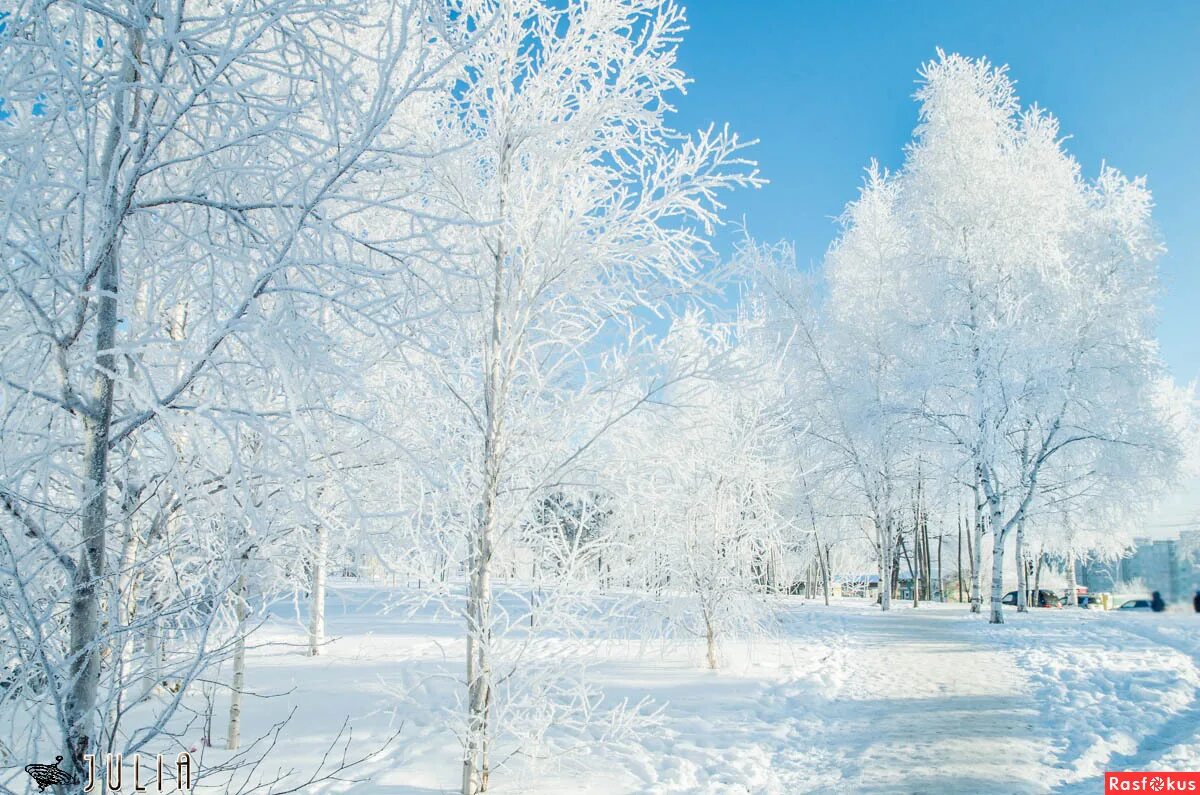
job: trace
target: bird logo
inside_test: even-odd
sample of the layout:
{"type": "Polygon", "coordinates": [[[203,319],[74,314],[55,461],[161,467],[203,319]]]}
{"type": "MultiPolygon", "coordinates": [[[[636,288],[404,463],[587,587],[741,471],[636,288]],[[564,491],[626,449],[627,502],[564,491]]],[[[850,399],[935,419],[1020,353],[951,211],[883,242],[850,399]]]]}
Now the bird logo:
{"type": "Polygon", "coordinates": [[[57,765],[64,759],[60,754],[53,764],[27,764],[24,769],[38,786],[40,792],[44,791],[48,786],[56,784],[69,784],[74,783],[74,777],[67,772],[60,769],[57,765]]]}

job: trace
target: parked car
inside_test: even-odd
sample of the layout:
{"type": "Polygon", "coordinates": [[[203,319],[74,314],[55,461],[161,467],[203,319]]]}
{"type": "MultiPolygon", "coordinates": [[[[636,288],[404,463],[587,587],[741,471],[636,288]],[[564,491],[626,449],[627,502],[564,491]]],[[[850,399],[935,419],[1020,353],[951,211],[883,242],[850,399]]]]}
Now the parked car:
{"type": "Polygon", "coordinates": [[[1151,599],[1133,599],[1125,602],[1118,607],[1119,610],[1152,611],[1151,599]]]}
{"type": "MultiPolygon", "coordinates": [[[[1045,608],[1061,608],[1062,604],[1061,600],[1054,592],[1047,590],[1039,590],[1036,605],[1032,604],[1032,598],[1030,606],[1035,606],[1045,608]]],[[[1007,605],[1017,605],[1017,592],[1013,591],[1005,595],[1002,600],[1002,604],[1007,605]]]]}
{"type": "MultiPolygon", "coordinates": [[[[1092,594],[1085,588],[1080,587],[1076,591],[1076,605],[1081,608],[1088,609],[1103,609],[1097,594],[1092,594]]],[[[1070,606],[1070,590],[1065,590],[1057,594],[1060,598],[1062,606],[1066,607],[1070,606]]]]}

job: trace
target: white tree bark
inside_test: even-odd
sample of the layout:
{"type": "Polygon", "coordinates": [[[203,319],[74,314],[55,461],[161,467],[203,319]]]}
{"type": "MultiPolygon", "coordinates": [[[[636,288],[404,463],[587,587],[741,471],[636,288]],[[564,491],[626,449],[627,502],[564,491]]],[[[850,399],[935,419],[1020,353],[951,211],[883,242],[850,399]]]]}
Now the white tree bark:
{"type": "Polygon", "coordinates": [[[329,539],[327,525],[321,521],[316,527],[315,547],[312,562],[310,592],[309,655],[318,656],[325,639],[325,598],[329,539]]]}
{"type": "MultiPolygon", "coordinates": [[[[226,749],[236,750],[240,743],[240,736],[243,694],[245,683],[245,655],[246,647],[245,640],[248,609],[246,586],[246,576],[244,572],[238,578],[234,596],[234,602],[236,621],[236,634],[233,658],[233,668],[226,749]]],[[[241,565],[245,565],[244,557],[241,565]]]]}
{"type": "Polygon", "coordinates": [[[111,702],[106,722],[106,749],[112,752],[120,710],[124,697],[124,686],[131,663],[132,640],[128,627],[134,618],[136,601],[134,592],[134,571],[140,542],[133,516],[139,491],[127,484],[123,499],[123,514],[125,534],[117,571],[114,597],[117,601],[116,619],[119,624],[115,648],[116,676],[122,687],[121,697],[111,702]]]}
{"type": "Polygon", "coordinates": [[[706,640],[706,657],[708,666],[710,670],[716,670],[719,666],[719,662],[717,654],[717,635],[710,609],[706,609],[702,611],[705,624],[706,640]]]}
{"type": "Polygon", "coordinates": [[[999,496],[994,489],[988,491],[988,507],[991,518],[991,614],[988,619],[988,623],[1004,623],[1004,606],[1002,600],[1004,596],[1004,543],[1008,538],[1007,527],[1003,525],[1004,515],[999,496]]]}
{"type": "Polygon", "coordinates": [[[1016,537],[1015,560],[1018,567],[1017,598],[1017,612],[1028,612],[1029,589],[1028,584],[1028,568],[1026,559],[1024,534],[1025,528],[1025,523],[1023,519],[1017,524],[1016,537]]]}
{"type": "Polygon", "coordinates": [[[973,489],[975,507],[974,512],[974,524],[972,529],[973,541],[971,567],[970,598],[972,613],[980,613],[982,609],[982,574],[984,522],[983,504],[978,484],[973,489]]]}
{"type": "Polygon", "coordinates": [[[825,606],[830,606],[830,591],[829,550],[827,547],[823,552],[818,536],[817,541],[817,549],[818,559],[820,563],[824,601],[825,606]]]}
{"type": "MultiPolygon", "coordinates": [[[[71,583],[69,665],[70,689],[64,706],[67,729],[67,743],[72,771],[84,771],[84,754],[96,752],[93,712],[96,704],[102,647],[99,637],[100,588],[105,572],[105,550],[107,539],[108,454],[114,392],[114,355],[117,321],[117,262],[118,210],[115,205],[106,208],[110,229],[107,250],[101,253],[97,283],[95,356],[89,410],[83,421],[83,450],[82,505],[80,518],[81,552],[71,583]]],[[[118,97],[117,106],[119,116],[122,102],[118,97]]],[[[111,136],[115,139],[117,131],[115,124],[111,136]]]]}
{"type": "Polygon", "coordinates": [[[991,588],[991,597],[989,622],[995,624],[1004,623],[1002,608],[1003,588],[1004,532],[994,532],[993,537],[991,588]]]}
{"type": "Polygon", "coordinates": [[[486,791],[489,773],[486,755],[486,738],[490,728],[489,724],[492,680],[491,638],[492,604],[491,579],[495,512],[495,492],[489,488],[472,556],[472,573],[470,578],[467,611],[467,674],[468,696],[467,734],[463,768],[462,793],[468,795],[486,791]]]}
{"type": "MultiPolygon", "coordinates": [[[[485,386],[486,423],[484,438],[484,486],[481,515],[471,556],[467,609],[467,675],[468,697],[467,733],[463,766],[462,795],[474,795],[487,789],[489,770],[486,754],[492,692],[491,624],[492,612],[491,568],[498,522],[498,498],[502,468],[503,403],[506,391],[502,364],[503,348],[503,271],[505,263],[505,247],[502,238],[495,246],[491,323],[487,349],[488,365],[485,386]]],[[[507,174],[507,155],[501,155],[501,172],[507,174]]],[[[500,217],[504,216],[504,197],[500,196],[500,217]]]]}
{"type": "Polygon", "coordinates": [[[1078,606],[1078,588],[1076,580],[1076,563],[1075,554],[1073,549],[1068,548],[1066,564],[1067,596],[1067,601],[1068,605],[1073,607],[1078,606]]]}
{"type": "Polygon", "coordinates": [[[1040,592],[1041,574],[1045,556],[1042,548],[1039,548],[1035,559],[1036,561],[1034,571],[1034,579],[1032,591],[1035,605],[1040,605],[1040,592]]]}
{"type": "Polygon", "coordinates": [[[879,534],[880,560],[880,585],[879,592],[881,611],[889,611],[891,606],[892,552],[894,545],[890,524],[887,520],[883,520],[880,525],[879,534]]]}

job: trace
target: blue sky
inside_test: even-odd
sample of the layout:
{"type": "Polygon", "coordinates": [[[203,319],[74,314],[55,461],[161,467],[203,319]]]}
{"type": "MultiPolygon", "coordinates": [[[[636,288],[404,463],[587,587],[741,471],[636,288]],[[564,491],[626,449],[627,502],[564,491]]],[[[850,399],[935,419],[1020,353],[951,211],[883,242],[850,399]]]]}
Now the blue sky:
{"type": "Polygon", "coordinates": [[[898,166],[917,119],[913,97],[919,64],[934,57],[937,47],[1009,65],[1023,103],[1039,103],[1059,117],[1069,148],[1090,178],[1104,159],[1128,175],[1146,175],[1156,201],[1155,217],[1169,251],[1160,263],[1163,286],[1159,327],[1163,356],[1178,381],[1200,379],[1200,83],[1200,2],[923,2],[759,0],[694,0],[686,3],[691,28],[680,50],[681,66],[696,81],[678,102],[678,124],[683,130],[725,121],[745,137],[761,139],[753,154],[771,185],[729,197],[729,219],[745,219],[751,234],[763,240],[794,240],[801,263],[818,264],[836,231],[833,218],[854,197],[871,156],[891,167],[898,166]]]}

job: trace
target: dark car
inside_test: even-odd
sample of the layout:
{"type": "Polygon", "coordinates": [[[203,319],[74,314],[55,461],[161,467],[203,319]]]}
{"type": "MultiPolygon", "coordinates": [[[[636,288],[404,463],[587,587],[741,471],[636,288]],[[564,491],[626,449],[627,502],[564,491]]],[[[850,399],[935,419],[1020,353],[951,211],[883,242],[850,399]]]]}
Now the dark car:
{"type": "MultiPolygon", "coordinates": [[[[1062,604],[1061,600],[1054,592],[1047,590],[1039,590],[1036,605],[1031,597],[1029,601],[1030,605],[1045,608],[1060,608],[1062,604]]],[[[1017,592],[1013,591],[1005,595],[1002,600],[1002,604],[1015,606],[1017,603],[1017,592]]]]}

